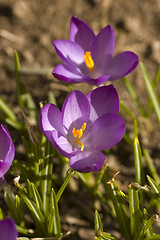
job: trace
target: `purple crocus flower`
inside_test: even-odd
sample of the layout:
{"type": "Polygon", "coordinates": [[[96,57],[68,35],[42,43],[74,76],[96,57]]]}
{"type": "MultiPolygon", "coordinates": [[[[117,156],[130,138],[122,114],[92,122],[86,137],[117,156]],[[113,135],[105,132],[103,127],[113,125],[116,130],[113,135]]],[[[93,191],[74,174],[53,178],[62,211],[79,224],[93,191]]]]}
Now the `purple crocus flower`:
{"type": "Polygon", "coordinates": [[[119,107],[119,99],[115,88],[111,85],[100,87],[92,91],[86,96],[81,92],[77,90],[71,92],[66,98],[61,111],[53,104],[49,103],[42,108],[40,114],[40,126],[45,136],[50,140],[52,144],[59,153],[70,158],[69,163],[70,167],[79,172],[90,172],[99,170],[103,166],[105,159],[105,155],[101,151],[112,147],[120,141],[124,135],[125,129],[124,120],[118,115],[119,107]]]}
{"type": "Polygon", "coordinates": [[[111,81],[119,79],[125,76],[131,72],[135,69],[139,61],[138,56],[134,53],[130,51],[126,51],[119,54],[113,57],[113,53],[115,44],[114,31],[110,25],[101,30],[95,37],[95,35],[90,27],[84,22],[76,17],[72,17],[71,21],[70,30],[70,40],[55,40],[53,44],[57,53],[64,63],[56,66],[52,72],[55,77],[64,82],[71,83],[75,83],[86,82],[89,84],[98,86],[104,83],[108,80],[111,81]]]}
{"type": "Polygon", "coordinates": [[[16,231],[16,226],[13,220],[8,218],[9,219],[4,219],[0,221],[0,239],[3,240],[16,240],[18,236],[17,229],[16,231]]]}
{"type": "Polygon", "coordinates": [[[10,135],[6,128],[1,124],[0,125],[0,178],[4,178],[3,177],[10,167],[14,158],[15,154],[15,148],[10,135]]]}

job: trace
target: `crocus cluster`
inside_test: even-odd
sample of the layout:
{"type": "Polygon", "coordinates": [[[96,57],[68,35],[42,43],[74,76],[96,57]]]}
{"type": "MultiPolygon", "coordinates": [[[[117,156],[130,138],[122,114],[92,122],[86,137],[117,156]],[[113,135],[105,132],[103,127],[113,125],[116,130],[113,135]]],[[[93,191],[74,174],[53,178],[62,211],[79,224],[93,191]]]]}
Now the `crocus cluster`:
{"type": "Polygon", "coordinates": [[[40,126],[44,134],[49,140],[58,152],[63,155],[70,158],[69,163],[70,167],[77,171],[87,173],[85,172],[97,171],[103,166],[105,159],[105,155],[101,151],[112,147],[120,141],[124,135],[125,129],[124,120],[118,115],[119,109],[119,101],[116,89],[111,85],[100,87],[90,92],[87,96],[77,90],[72,91],[66,98],[62,107],[62,111],[60,111],[56,105],[49,103],[42,108],[40,112],[40,126]]]}
{"type": "Polygon", "coordinates": [[[13,161],[15,154],[15,148],[10,135],[6,128],[1,124],[0,127],[0,178],[4,178],[3,177],[10,167],[13,161]]]}
{"type": "Polygon", "coordinates": [[[16,226],[13,220],[8,218],[9,219],[4,219],[0,221],[0,239],[3,240],[16,240],[18,236],[17,229],[16,231],[16,226]]]}
{"type": "MultiPolygon", "coordinates": [[[[40,112],[40,126],[44,134],[60,154],[70,158],[69,163],[70,167],[79,172],[89,172],[99,170],[103,165],[105,160],[105,156],[101,151],[112,147],[120,141],[124,135],[125,129],[124,120],[118,115],[119,109],[119,99],[115,88],[112,85],[100,87],[92,91],[86,96],[81,92],[76,90],[71,92],[66,98],[61,111],[53,104],[48,104],[43,107],[40,112]]],[[[125,76],[134,70],[139,61],[138,56],[134,53],[130,51],[123,52],[113,56],[115,43],[114,32],[111,26],[109,25],[103,29],[96,35],[86,23],[76,17],[72,17],[70,27],[70,40],[55,40],[53,44],[57,53],[64,63],[56,66],[52,73],[58,79],[67,83],[75,83],[86,82],[89,84],[99,86],[107,81],[111,81],[119,79],[125,76]]]]}
{"type": "Polygon", "coordinates": [[[70,27],[70,40],[55,40],[53,44],[57,53],[64,63],[56,66],[52,73],[55,77],[64,82],[69,83],[74,83],[87,82],[88,84],[95,85],[99,86],[107,81],[111,81],[119,79],[125,76],[134,70],[137,65],[139,61],[138,56],[134,53],[130,51],[126,51],[113,56],[114,49],[115,43],[114,31],[110,25],[101,30],[96,36],[91,28],[84,22],[76,17],[72,17],[70,27]]]}

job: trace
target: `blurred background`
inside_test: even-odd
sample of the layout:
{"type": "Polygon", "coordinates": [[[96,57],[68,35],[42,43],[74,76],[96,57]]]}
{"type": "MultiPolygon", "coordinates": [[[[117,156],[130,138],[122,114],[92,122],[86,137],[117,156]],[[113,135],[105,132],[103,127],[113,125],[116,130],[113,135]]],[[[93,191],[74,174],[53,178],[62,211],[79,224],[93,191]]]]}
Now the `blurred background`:
{"type": "MultiPolygon", "coordinates": [[[[107,25],[111,25],[115,31],[116,42],[114,54],[124,51],[132,51],[136,53],[147,68],[153,79],[160,63],[160,0],[136,0],[132,1],[126,0],[43,0],[0,0],[0,95],[14,111],[17,115],[20,111],[17,107],[17,101],[15,92],[14,61],[14,49],[18,52],[20,59],[22,71],[22,81],[30,92],[39,108],[39,102],[47,99],[48,90],[52,90],[60,105],[68,92],[67,87],[63,86],[53,77],[51,73],[55,65],[61,63],[51,43],[56,39],[69,39],[70,20],[73,14],[90,25],[96,34],[107,25]]],[[[77,195],[78,187],[77,182],[72,181],[72,187],[73,193],[67,197],[66,203],[60,209],[63,227],[63,231],[71,230],[75,235],[71,239],[93,239],[94,234],[93,227],[93,221],[94,207],[85,190],[77,195]]],[[[121,170],[121,177],[118,178],[124,185],[120,188],[125,191],[134,173],[133,155],[130,154],[126,146],[122,142],[119,146],[122,150],[122,156],[117,155],[117,150],[116,146],[109,156],[108,161],[111,171],[115,172],[121,170]]],[[[150,149],[155,162],[159,166],[158,156],[160,147],[160,136],[154,114],[151,122],[147,126],[142,120],[141,133],[142,143],[150,149]],[[152,127],[146,132],[146,126],[152,127]]],[[[134,87],[139,98],[144,106],[147,97],[139,66],[128,78],[134,87]]],[[[119,80],[114,83],[119,93],[120,99],[137,115],[137,110],[124,86],[123,82],[119,80]]],[[[108,215],[106,207],[102,205],[99,210],[104,213],[102,217],[105,231],[109,231],[119,237],[117,224],[113,222],[112,216],[108,215]]],[[[90,87],[83,83],[75,86],[85,92],[89,91],[90,87]]],[[[126,125],[128,130],[133,127],[133,123],[126,120],[126,125]]],[[[21,152],[20,146],[17,143],[17,151],[21,152]]]]}
{"type": "MultiPolygon", "coordinates": [[[[135,52],[148,68],[149,72],[153,77],[160,60],[160,0],[136,0],[132,1],[126,0],[118,0],[114,1],[110,0],[31,0],[0,0],[0,65],[1,73],[0,82],[1,86],[0,90],[0,94],[9,93],[12,97],[14,85],[14,81],[11,75],[13,68],[13,51],[17,50],[20,57],[21,64],[29,72],[40,73],[38,77],[32,74],[23,79],[31,89],[34,96],[39,101],[46,96],[48,80],[55,81],[51,75],[51,72],[55,65],[60,62],[52,45],[52,41],[56,39],[69,39],[69,33],[70,21],[72,14],[80,18],[91,26],[95,33],[98,33],[101,29],[107,25],[111,25],[115,29],[116,42],[114,54],[128,50],[135,52]]],[[[143,88],[142,83],[137,76],[138,70],[133,74],[135,86],[143,93],[143,88]]],[[[54,89],[59,86],[54,87],[54,89]]]]}

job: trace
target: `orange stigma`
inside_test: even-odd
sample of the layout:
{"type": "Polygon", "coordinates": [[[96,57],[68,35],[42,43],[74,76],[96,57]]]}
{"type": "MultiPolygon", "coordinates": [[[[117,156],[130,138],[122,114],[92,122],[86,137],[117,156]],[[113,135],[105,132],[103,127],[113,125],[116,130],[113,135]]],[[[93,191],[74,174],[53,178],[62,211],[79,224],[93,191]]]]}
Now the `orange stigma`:
{"type": "Polygon", "coordinates": [[[81,151],[85,150],[84,149],[84,144],[78,140],[80,140],[80,139],[83,135],[83,133],[85,129],[87,124],[85,123],[84,122],[81,128],[82,129],[77,129],[77,130],[74,128],[73,127],[72,133],[75,138],[77,138],[75,142],[81,146],[81,151]]]}
{"type": "Polygon", "coordinates": [[[85,63],[87,67],[88,68],[90,69],[88,70],[94,71],[94,62],[92,58],[91,53],[90,51],[86,51],[84,57],[85,63]]]}

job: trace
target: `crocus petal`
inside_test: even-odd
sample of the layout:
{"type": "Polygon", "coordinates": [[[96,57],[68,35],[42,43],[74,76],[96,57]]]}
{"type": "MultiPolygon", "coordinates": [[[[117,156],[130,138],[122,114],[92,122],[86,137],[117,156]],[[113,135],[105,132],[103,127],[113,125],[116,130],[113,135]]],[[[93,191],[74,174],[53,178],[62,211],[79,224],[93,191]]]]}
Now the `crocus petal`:
{"type": "Polygon", "coordinates": [[[55,147],[58,152],[64,156],[69,157],[73,156],[81,151],[77,149],[72,145],[71,144],[64,135],[63,135],[57,131],[53,131],[51,137],[51,142],[54,147],[55,147]]]}
{"type": "Polygon", "coordinates": [[[11,163],[6,161],[0,160],[0,178],[3,177],[10,167],[11,163]]]}
{"type": "Polygon", "coordinates": [[[82,82],[82,76],[80,71],[79,71],[75,68],[71,67],[67,65],[60,64],[58,65],[54,68],[54,69],[52,73],[54,76],[55,77],[63,81],[64,82],[71,83],[75,83],[82,82]]]}
{"type": "Polygon", "coordinates": [[[90,116],[89,118],[91,122],[93,122],[99,117],[108,113],[113,113],[118,114],[119,110],[119,100],[117,92],[114,86],[112,85],[108,85],[110,86],[104,86],[97,88],[89,93],[87,96],[89,102],[91,106],[90,109],[90,116]]]}
{"type": "Polygon", "coordinates": [[[53,43],[54,46],[57,53],[64,62],[65,63],[68,65],[77,67],[84,63],[84,50],[76,43],[69,40],[55,40],[53,43]]]}
{"type": "Polygon", "coordinates": [[[106,82],[110,77],[110,75],[107,75],[101,76],[97,78],[95,78],[95,79],[85,75],[81,78],[83,78],[83,82],[84,81],[91,85],[95,85],[98,86],[106,82]]]}
{"type": "Polygon", "coordinates": [[[79,172],[85,173],[94,171],[98,171],[103,165],[105,160],[105,158],[104,154],[99,151],[93,150],[85,150],[79,153],[79,154],[74,156],[70,158],[69,163],[70,167],[75,170],[79,172]]]}
{"type": "Polygon", "coordinates": [[[73,16],[71,20],[70,31],[70,40],[77,43],[86,51],[89,49],[90,44],[94,38],[95,36],[92,30],[89,26],[89,25],[84,22],[76,17],[73,16]]]}
{"type": "Polygon", "coordinates": [[[16,240],[18,236],[17,229],[16,231],[16,226],[13,220],[11,219],[4,219],[0,221],[0,239],[3,240],[16,240]]]}
{"type": "Polygon", "coordinates": [[[107,66],[109,65],[113,54],[115,44],[114,33],[114,32],[111,26],[107,26],[99,32],[100,33],[96,36],[91,45],[90,52],[91,50],[92,57],[94,61],[95,71],[98,76],[99,74],[99,76],[108,74],[108,72],[106,73],[107,66]]]}
{"type": "Polygon", "coordinates": [[[127,51],[119,54],[112,58],[112,60],[110,66],[108,66],[107,73],[111,75],[110,79],[108,80],[111,81],[116,80],[121,78],[125,76],[134,70],[138,64],[139,60],[138,56],[134,53],[129,51],[127,51]]]}
{"type": "Polygon", "coordinates": [[[12,163],[15,155],[15,148],[10,135],[6,128],[1,124],[0,127],[0,178],[3,177],[8,170],[12,163]]]}
{"type": "Polygon", "coordinates": [[[76,90],[74,91],[72,91],[65,100],[65,101],[62,108],[62,115],[64,130],[65,134],[68,134],[69,130],[72,131],[73,128],[78,129],[80,129],[85,121],[85,123],[87,123],[89,118],[90,110],[90,106],[86,96],[81,92],[76,90]]]}
{"type": "Polygon", "coordinates": [[[54,69],[52,73],[54,76],[56,78],[63,81],[64,82],[72,84],[86,82],[91,85],[96,85],[98,86],[106,82],[110,77],[110,75],[101,76],[96,79],[94,79],[86,75],[83,75],[83,74],[80,69],[73,67],[67,65],[59,64],[54,69]]]}
{"type": "Polygon", "coordinates": [[[62,118],[62,114],[58,108],[53,104],[49,103],[42,108],[40,112],[40,119],[39,121],[41,129],[45,136],[51,141],[51,135],[52,131],[56,130],[62,133],[63,133],[62,118]]]}
{"type": "Polygon", "coordinates": [[[99,150],[103,150],[108,149],[112,147],[118,143],[122,138],[124,134],[125,130],[125,126],[124,121],[121,117],[116,114],[107,114],[98,118],[91,126],[88,132],[88,135],[86,139],[85,138],[84,146],[88,147],[87,148],[91,147],[99,150]]]}

